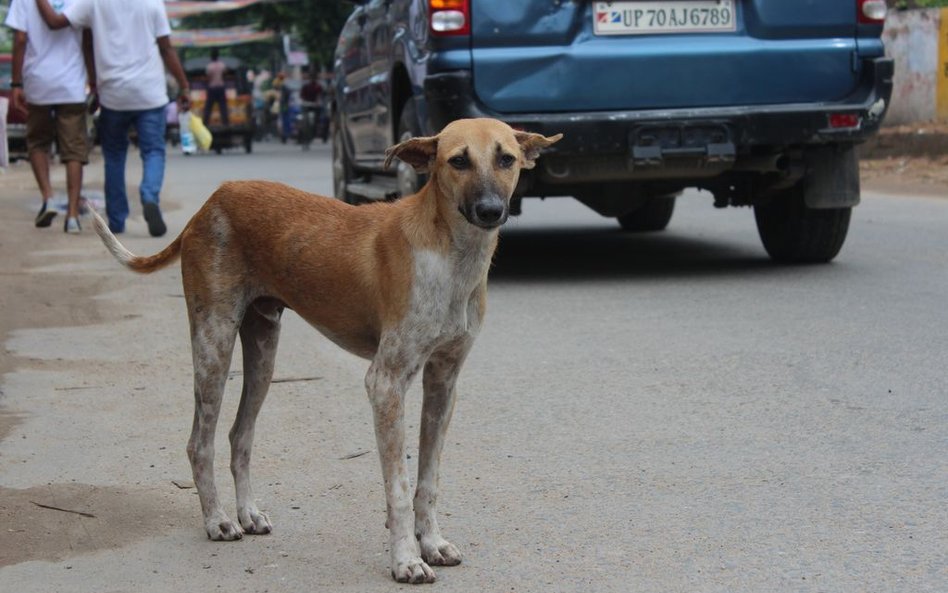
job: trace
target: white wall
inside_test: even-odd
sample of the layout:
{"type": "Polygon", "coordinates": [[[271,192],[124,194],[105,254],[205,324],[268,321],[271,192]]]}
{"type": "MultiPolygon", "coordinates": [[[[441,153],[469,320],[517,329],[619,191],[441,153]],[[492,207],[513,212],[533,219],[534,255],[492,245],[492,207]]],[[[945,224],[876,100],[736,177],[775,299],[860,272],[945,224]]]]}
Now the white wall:
{"type": "Polygon", "coordinates": [[[939,32],[942,13],[940,9],[919,9],[903,11],[891,11],[887,17],[883,37],[887,53],[895,59],[894,89],[891,104],[885,121],[885,125],[899,125],[914,122],[931,121],[937,117],[937,95],[939,60],[939,32]]]}

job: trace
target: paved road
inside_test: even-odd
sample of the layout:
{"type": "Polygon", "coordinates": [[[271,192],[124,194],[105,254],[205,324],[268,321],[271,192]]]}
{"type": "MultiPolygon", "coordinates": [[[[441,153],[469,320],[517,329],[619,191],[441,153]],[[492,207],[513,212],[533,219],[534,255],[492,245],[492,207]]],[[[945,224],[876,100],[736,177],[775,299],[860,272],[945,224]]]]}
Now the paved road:
{"type": "MultiPolygon", "coordinates": [[[[708,194],[686,194],[666,233],[624,237],[612,224],[569,200],[527,201],[524,216],[506,227],[492,276],[487,323],[460,381],[460,399],[449,437],[442,482],[443,531],[465,554],[464,565],[438,570],[437,591],[754,592],[948,592],[948,301],[948,199],[867,194],[855,212],[849,240],[835,264],[810,267],[772,266],[759,243],[750,210],[714,210],[708,194]]],[[[56,236],[25,260],[29,276],[10,279],[72,290],[71,322],[43,328],[22,319],[5,344],[8,367],[0,403],[17,418],[0,446],[0,579],[9,591],[390,591],[402,588],[389,580],[382,489],[363,381],[366,363],[340,351],[288,314],[274,386],[258,425],[254,470],[258,500],[277,526],[274,534],[225,545],[205,540],[194,489],[178,489],[191,478],[184,450],[191,419],[190,353],[178,269],[142,278],[119,270],[93,236],[56,236]],[[90,513],[94,518],[38,507],[33,502],[90,513]]],[[[328,150],[260,144],[252,156],[236,153],[170,159],[166,196],[168,227],[178,230],[222,179],[275,178],[312,191],[330,192],[328,150]]],[[[232,497],[225,436],[239,390],[239,355],[218,439],[218,478],[224,499],[232,497]]],[[[164,242],[149,238],[140,218],[131,222],[125,241],[137,253],[155,252],[164,242]]],[[[420,392],[412,390],[409,424],[417,431],[420,392]]],[[[25,200],[27,184],[6,195],[25,200]]]]}

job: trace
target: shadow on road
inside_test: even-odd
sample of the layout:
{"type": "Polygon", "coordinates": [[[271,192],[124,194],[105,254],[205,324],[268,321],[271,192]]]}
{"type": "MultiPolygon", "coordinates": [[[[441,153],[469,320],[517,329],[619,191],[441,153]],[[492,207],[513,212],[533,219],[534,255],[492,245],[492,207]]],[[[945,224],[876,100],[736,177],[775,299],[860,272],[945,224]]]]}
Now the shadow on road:
{"type": "Polygon", "coordinates": [[[719,240],[707,241],[666,232],[651,234],[629,234],[612,229],[578,227],[567,229],[513,229],[502,232],[491,275],[491,282],[542,281],[580,281],[622,278],[656,278],[730,275],[781,269],[771,262],[762,248],[753,249],[719,240]]]}

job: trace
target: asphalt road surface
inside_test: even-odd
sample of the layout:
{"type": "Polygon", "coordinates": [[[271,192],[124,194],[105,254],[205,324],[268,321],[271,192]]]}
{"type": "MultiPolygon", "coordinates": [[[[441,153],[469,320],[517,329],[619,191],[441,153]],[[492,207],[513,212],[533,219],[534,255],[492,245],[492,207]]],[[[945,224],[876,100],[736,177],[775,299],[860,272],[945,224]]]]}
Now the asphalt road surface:
{"type": "MultiPolygon", "coordinates": [[[[709,194],[686,193],[665,233],[633,236],[569,199],[527,200],[523,215],[505,227],[491,280],[486,325],[463,372],[441,476],[442,531],[465,554],[462,566],[440,569],[432,590],[466,592],[948,592],[948,199],[865,192],[841,255],[830,265],[796,267],[772,265],[760,244],[750,209],[714,210],[709,194]]],[[[21,296],[2,304],[11,330],[4,343],[0,464],[0,588],[10,592],[405,591],[389,577],[384,497],[363,378],[368,364],[338,349],[291,313],[286,314],[275,382],[258,424],[252,469],[258,503],[274,522],[275,533],[226,544],[206,540],[184,450],[192,417],[191,357],[178,267],[141,278],[119,268],[88,229],[80,238],[31,228],[33,184],[6,180],[2,195],[7,239],[0,238],[0,277],[21,296]]],[[[163,201],[170,234],[175,234],[223,179],[267,178],[330,194],[329,149],[260,144],[251,156],[238,152],[170,158],[163,201]]],[[[217,443],[217,482],[224,501],[233,501],[226,435],[238,401],[241,358],[236,354],[217,443]]],[[[135,203],[124,242],[138,254],[157,252],[169,240],[149,238],[135,203]]],[[[417,434],[421,390],[416,384],[409,397],[409,435],[417,434]]],[[[87,187],[101,187],[101,160],[89,166],[87,187]]],[[[135,154],[130,156],[130,186],[138,182],[135,154]]]]}

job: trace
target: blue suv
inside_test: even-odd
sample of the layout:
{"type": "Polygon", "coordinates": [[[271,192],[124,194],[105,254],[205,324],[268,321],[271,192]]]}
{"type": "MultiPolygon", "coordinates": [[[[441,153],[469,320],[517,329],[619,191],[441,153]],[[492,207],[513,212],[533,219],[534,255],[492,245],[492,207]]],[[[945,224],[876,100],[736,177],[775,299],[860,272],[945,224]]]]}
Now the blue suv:
{"type": "Polygon", "coordinates": [[[546,152],[535,169],[523,172],[511,209],[515,215],[524,196],[571,196],[632,232],[664,230],[672,215],[676,198],[685,187],[710,191],[717,206],[753,206],[761,240],[773,260],[791,262],[827,262],[837,255],[846,237],[852,207],[859,202],[859,174],[855,146],[877,131],[891,99],[893,62],[885,56],[881,38],[886,8],[884,0],[637,0],[606,2],[583,0],[358,0],[339,37],[335,57],[332,111],[334,188],[337,198],[353,203],[394,198],[414,191],[422,182],[407,165],[384,171],[384,149],[411,136],[434,134],[454,118],[495,117],[519,129],[550,135],[562,132],[565,137],[546,152]]]}

